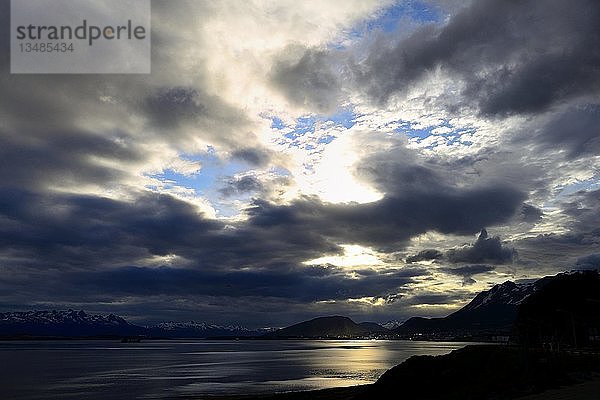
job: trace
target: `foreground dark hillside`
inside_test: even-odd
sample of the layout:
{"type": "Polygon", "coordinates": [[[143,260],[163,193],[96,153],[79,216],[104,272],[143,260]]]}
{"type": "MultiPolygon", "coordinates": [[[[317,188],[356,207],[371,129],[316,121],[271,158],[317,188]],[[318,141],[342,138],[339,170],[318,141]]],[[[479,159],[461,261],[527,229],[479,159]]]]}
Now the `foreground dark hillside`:
{"type": "Polygon", "coordinates": [[[528,394],[536,393],[552,388],[575,383],[579,379],[591,378],[594,371],[600,371],[600,357],[596,355],[578,355],[566,353],[550,353],[517,347],[493,346],[469,346],[439,357],[424,356],[416,356],[386,372],[372,387],[373,398],[391,398],[400,391],[409,399],[509,399],[528,394]]]}
{"type": "MultiPolygon", "coordinates": [[[[443,356],[415,356],[386,372],[375,384],[345,388],[330,389],[317,391],[257,396],[210,397],[211,399],[313,400],[359,400],[380,399],[458,400],[513,399],[532,394],[541,393],[547,390],[570,385],[600,376],[600,354],[551,353],[543,351],[513,347],[492,345],[484,346],[479,345],[466,347],[443,356]]],[[[592,392],[589,397],[582,397],[583,400],[598,399],[592,392]]]]}

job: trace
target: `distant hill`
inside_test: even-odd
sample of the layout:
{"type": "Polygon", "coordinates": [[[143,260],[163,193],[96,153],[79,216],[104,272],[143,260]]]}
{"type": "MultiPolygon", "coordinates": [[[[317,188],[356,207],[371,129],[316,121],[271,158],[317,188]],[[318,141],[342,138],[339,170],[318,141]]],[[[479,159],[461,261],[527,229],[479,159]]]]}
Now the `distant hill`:
{"type": "Polygon", "coordinates": [[[540,289],[547,282],[545,278],[534,283],[518,284],[508,281],[493,287],[489,290],[479,293],[469,304],[457,311],[443,318],[433,318],[413,317],[392,331],[401,336],[408,336],[417,334],[446,336],[508,335],[511,331],[518,312],[519,305],[533,293],[540,289]]]}
{"type": "Polygon", "coordinates": [[[370,334],[388,334],[390,330],[381,325],[373,322],[363,322],[358,324],[360,325],[360,326],[367,329],[368,330],[370,334]]]}
{"type": "Polygon", "coordinates": [[[290,326],[265,335],[265,337],[276,338],[346,338],[363,336],[385,332],[389,332],[386,328],[374,323],[368,323],[357,324],[348,317],[338,316],[332,316],[328,317],[320,317],[290,326]]]}
{"type": "Polygon", "coordinates": [[[131,324],[124,319],[113,314],[104,315],[96,314],[88,314],[83,311],[68,310],[64,311],[57,311],[33,311],[0,313],[0,336],[46,336],[69,337],[104,336],[124,336],[145,334],[145,328],[131,324]]]}

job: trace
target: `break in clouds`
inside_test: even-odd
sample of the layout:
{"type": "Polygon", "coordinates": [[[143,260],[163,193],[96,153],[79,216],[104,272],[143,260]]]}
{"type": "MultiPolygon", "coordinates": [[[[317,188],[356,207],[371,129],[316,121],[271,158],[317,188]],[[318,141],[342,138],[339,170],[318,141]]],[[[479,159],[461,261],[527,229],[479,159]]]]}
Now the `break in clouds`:
{"type": "MultiPolygon", "coordinates": [[[[115,312],[141,321],[188,319],[278,326],[308,317],[333,313],[380,321],[418,315],[444,315],[493,283],[532,278],[573,268],[597,268],[600,220],[598,174],[600,126],[600,5],[595,1],[474,1],[466,3],[412,2],[266,2],[261,2],[152,1],[152,73],[148,75],[10,75],[8,30],[0,38],[0,306],[3,310],[80,307],[92,311],[115,312]]],[[[3,26],[9,26],[9,1],[2,0],[0,10],[3,26]]]]}

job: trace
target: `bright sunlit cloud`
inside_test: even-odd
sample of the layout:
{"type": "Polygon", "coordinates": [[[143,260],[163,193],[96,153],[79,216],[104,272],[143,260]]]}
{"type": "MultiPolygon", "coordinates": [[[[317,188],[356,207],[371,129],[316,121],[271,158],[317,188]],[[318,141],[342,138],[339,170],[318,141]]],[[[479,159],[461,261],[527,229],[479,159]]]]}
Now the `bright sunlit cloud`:
{"type": "Polygon", "coordinates": [[[366,267],[380,266],[384,264],[374,251],[368,248],[358,245],[341,244],[340,246],[344,251],[342,255],[326,256],[311,260],[305,261],[302,264],[309,265],[325,265],[329,264],[341,267],[349,267],[368,266],[366,267]]]}

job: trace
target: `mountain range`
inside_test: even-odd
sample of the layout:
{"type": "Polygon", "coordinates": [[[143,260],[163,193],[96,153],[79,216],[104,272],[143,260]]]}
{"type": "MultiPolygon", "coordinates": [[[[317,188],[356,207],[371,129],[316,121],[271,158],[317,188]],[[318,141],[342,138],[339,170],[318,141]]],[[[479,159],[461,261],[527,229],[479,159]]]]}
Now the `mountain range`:
{"type": "Polygon", "coordinates": [[[33,311],[0,313],[0,337],[95,337],[138,336],[172,338],[247,337],[270,339],[295,338],[363,338],[367,337],[442,340],[485,340],[496,339],[507,340],[509,335],[517,335],[523,340],[537,342],[560,341],[583,342],[591,338],[600,338],[600,283],[597,271],[575,271],[541,279],[530,283],[505,282],[480,293],[469,303],[459,310],[443,318],[412,317],[403,323],[387,323],[383,326],[372,322],[357,323],[347,317],[341,316],[320,317],[280,329],[265,329],[253,330],[238,326],[226,326],[195,322],[165,322],[146,327],[135,325],[114,314],[105,315],[89,314],[82,311],[33,311]]]}
{"type": "Polygon", "coordinates": [[[145,328],[131,324],[124,319],[113,314],[106,315],[90,314],[83,311],[75,311],[70,309],[66,311],[33,311],[0,313],[0,336],[29,336],[62,337],[107,336],[122,336],[139,335],[144,333],[145,328]]]}
{"type": "Polygon", "coordinates": [[[271,333],[269,337],[280,338],[314,338],[347,337],[382,336],[393,338],[418,339],[473,339],[488,340],[494,337],[507,336],[511,333],[520,305],[554,277],[540,279],[536,282],[518,284],[510,281],[497,285],[486,291],[481,292],[469,303],[459,310],[443,318],[433,318],[413,317],[402,323],[389,323],[381,325],[373,323],[362,323],[358,324],[346,317],[337,316],[317,318],[290,326],[271,333]]]}
{"type": "Polygon", "coordinates": [[[252,330],[237,326],[225,326],[193,322],[165,322],[147,327],[131,324],[123,318],[115,315],[90,314],[83,311],[70,310],[10,312],[0,313],[0,337],[108,337],[139,336],[169,338],[189,338],[261,336],[270,329],[252,330]]]}
{"type": "Polygon", "coordinates": [[[241,326],[230,325],[226,326],[221,325],[209,324],[202,322],[188,321],[190,322],[164,322],[148,327],[148,335],[155,337],[180,338],[195,338],[218,337],[255,337],[268,333],[273,330],[268,328],[252,330],[241,326]]]}

